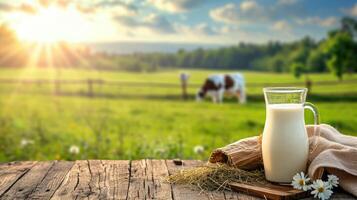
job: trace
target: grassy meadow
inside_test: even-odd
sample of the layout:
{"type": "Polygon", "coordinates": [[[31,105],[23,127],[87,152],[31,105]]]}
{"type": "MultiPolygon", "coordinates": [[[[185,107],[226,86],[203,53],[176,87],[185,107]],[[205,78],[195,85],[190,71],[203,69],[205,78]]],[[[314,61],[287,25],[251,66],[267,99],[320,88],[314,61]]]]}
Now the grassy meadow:
{"type": "MultiPolygon", "coordinates": [[[[238,105],[234,99],[230,99],[221,105],[212,104],[209,100],[199,103],[194,102],[193,95],[198,88],[193,87],[189,88],[190,99],[185,101],[180,99],[181,88],[147,87],[134,87],[111,85],[94,85],[94,92],[101,95],[90,97],[84,95],[88,85],[78,84],[61,85],[62,95],[53,95],[53,85],[45,84],[41,85],[33,84],[0,84],[0,161],[24,160],[83,159],[89,158],[112,159],[167,158],[183,158],[206,159],[212,149],[248,136],[259,135],[263,129],[265,118],[265,106],[262,94],[262,88],[252,85],[256,83],[281,83],[287,86],[291,83],[300,82],[302,86],[304,78],[296,79],[290,74],[283,74],[244,72],[248,85],[248,105],[238,105]],[[192,151],[197,144],[203,146],[205,150],[201,153],[192,151]],[[79,153],[68,152],[72,145],[79,147],[79,153]]],[[[345,75],[344,82],[339,83],[335,77],[329,74],[313,74],[308,77],[314,81],[336,81],[335,85],[313,85],[310,101],[318,107],[321,115],[321,122],[330,124],[338,128],[341,132],[351,135],[357,135],[357,83],[344,83],[357,78],[355,74],[345,75]]],[[[99,79],[115,81],[142,82],[179,83],[179,70],[171,70],[149,73],[136,73],[63,69],[59,73],[59,78],[65,80],[90,79],[99,79]]],[[[54,79],[58,77],[58,73],[52,69],[25,68],[27,69],[0,69],[0,79],[54,79]]],[[[189,83],[194,85],[202,83],[208,74],[217,72],[208,70],[188,70],[191,76],[189,83]]],[[[306,111],[306,123],[312,123],[312,114],[306,111]]]]}

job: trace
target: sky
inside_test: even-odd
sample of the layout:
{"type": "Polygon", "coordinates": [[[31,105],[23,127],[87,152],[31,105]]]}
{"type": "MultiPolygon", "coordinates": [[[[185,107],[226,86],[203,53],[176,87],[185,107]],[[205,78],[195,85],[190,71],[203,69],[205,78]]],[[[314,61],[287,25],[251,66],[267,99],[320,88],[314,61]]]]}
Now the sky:
{"type": "Polygon", "coordinates": [[[74,42],[105,42],[124,41],[206,43],[211,44],[231,44],[241,42],[264,43],[271,40],[290,41],[298,39],[308,35],[315,39],[320,39],[326,36],[327,31],[339,26],[339,20],[344,16],[357,17],[357,0],[238,0],[234,1],[220,0],[97,0],[0,0],[0,23],[9,25],[17,34],[20,39],[32,41],[57,41],[62,40],[74,42]]]}

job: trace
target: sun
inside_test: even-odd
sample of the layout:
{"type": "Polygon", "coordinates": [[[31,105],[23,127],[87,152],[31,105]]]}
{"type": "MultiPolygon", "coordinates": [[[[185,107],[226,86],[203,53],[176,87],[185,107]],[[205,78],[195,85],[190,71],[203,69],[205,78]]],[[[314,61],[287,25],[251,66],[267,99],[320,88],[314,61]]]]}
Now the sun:
{"type": "Polygon", "coordinates": [[[20,21],[13,25],[13,27],[18,36],[22,40],[46,43],[51,43],[61,41],[73,42],[77,42],[81,41],[86,33],[86,25],[87,23],[84,17],[77,10],[73,8],[69,8],[65,9],[54,6],[53,7],[43,8],[39,10],[36,14],[32,15],[23,16],[20,21]]]}

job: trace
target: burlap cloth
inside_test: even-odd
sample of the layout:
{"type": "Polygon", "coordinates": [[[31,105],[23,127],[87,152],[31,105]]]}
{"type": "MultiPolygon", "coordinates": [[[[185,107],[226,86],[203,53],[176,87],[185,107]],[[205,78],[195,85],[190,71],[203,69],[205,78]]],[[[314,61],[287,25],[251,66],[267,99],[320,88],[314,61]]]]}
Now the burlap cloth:
{"type": "MultiPolygon", "coordinates": [[[[316,126],[312,125],[305,126],[309,135],[310,149],[308,165],[308,175],[314,179],[321,178],[324,172],[336,175],[340,180],[340,187],[357,197],[357,137],[349,136],[342,134],[334,128],[325,124],[316,126]],[[314,129],[320,132],[320,137],[316,137],[314,134],[314,129]]],[[[212,153],[208,162],[214,163],[219,162],[224,163],[244,169],[255,169],[263,164],[261,149],[261,137],[257,136],[240,140],[236,142],[215,150],[212,153]]]]}

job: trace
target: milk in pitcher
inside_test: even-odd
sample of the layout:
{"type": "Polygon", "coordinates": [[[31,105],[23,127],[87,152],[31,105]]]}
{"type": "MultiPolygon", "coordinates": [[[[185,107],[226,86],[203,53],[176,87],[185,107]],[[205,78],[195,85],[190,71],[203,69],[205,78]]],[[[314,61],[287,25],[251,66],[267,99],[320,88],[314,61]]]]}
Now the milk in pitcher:
{"type": "Polygon", "coordinates": [[[263,134],[262,145],[262,149],[265,173],[266,179],[270,181],[284,183],[289,183],[292,181],[292,177],[297,173],[305,171],[308,157],[309,146],[307,133],[306,132],[304,118],[304,109],[303,104],[290,104],[273,104],[267,105],[266,112],[266,121],[263,134]]]}

